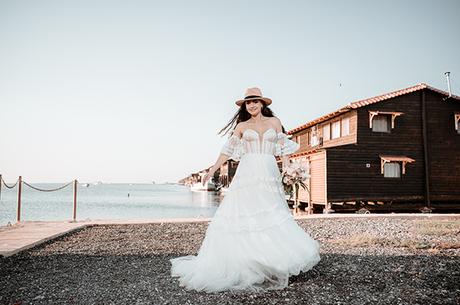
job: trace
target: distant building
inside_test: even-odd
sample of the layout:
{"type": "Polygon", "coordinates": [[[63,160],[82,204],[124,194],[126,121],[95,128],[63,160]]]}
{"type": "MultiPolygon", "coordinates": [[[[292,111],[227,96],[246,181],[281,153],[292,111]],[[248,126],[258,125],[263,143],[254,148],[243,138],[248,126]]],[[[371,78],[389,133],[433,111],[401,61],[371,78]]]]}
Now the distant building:
{"type": "Polygon", "coordinates": [[[228,187],[230,184],[234,176],[239,162],[229,159],[220,167],[219,178],[219,182],[222,187],[228,187]]]}
{"type": "MultiPolygon", "coordinates": [[[[203,179],[204,176],[209,172],[210,168],[211,167],[204,169],[195,173],[193,173],[186,177],[179,180],[178,183],[187,186],[191,186],[197,183],[201,183],[203,179]]],[[[219,169],[213,174],[215,175],[211,178],[216,182],[218,182],[218,178],[220,174],[220,170],[219,169]]]]}

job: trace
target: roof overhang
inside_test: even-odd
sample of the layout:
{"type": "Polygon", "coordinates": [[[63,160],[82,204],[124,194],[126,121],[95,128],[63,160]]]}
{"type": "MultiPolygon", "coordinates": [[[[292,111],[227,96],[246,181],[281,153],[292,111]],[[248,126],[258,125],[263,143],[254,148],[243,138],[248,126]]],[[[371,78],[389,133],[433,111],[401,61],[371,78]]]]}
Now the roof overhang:
{"type": "Polygon", "coordinates": [[[414,86],[391,92],[373,97],[349,103],[345,106],[336,111],[329,113],[311,121],[297,127],[287,132],[288,134],[292,134],[303,130],[337,116],[350,111],[356,109],[376,103],[393,98],[421,90],[426,89],[439,93],[450,99],[460,101],[460,96],[454,95],[450,95],[448,92],[435,88],[424,83],[419,84],[414,86]]]}
{"type": "Polygon", "coordinates": [[[390,155],[380,155],[381,163],[381,172],[383,175],[384,171],[384,166],[386,163],[393,162],[402,162],[402,174],[405,174],[405,166],[408,162],[409,163],[415,162],[415,160],[406,156],[390,155]]]}

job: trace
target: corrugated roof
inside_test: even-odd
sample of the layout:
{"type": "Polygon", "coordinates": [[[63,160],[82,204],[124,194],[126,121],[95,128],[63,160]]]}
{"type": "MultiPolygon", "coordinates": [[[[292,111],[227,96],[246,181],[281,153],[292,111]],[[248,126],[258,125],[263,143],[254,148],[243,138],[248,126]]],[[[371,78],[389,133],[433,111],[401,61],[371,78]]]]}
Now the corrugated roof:
{"type": "MultiPolygon", "coordinates": [[[[424,83],[420,83],[420,84],[399,90],[387,93],[373,97],[349,103],[345,106],[336,111],[329,113],[295,128],[287,132],[288,134],[292,134],[322,122],[346,112],[362,107],[383,101],[399,96],[407,94],[424,89],[428,89],[434,91],[443,95],[448,96],[448,92],[435,88],[424,83]]],[[[460,97],[452,94],[452,98],[455,99],[460,100],[460,97]]]]}

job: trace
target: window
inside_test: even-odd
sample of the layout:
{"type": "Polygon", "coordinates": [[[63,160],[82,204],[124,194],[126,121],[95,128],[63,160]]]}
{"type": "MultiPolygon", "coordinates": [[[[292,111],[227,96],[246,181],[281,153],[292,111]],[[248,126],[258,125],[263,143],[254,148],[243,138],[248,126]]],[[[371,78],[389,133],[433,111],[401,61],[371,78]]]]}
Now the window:
{"type": "Polygon", "coordinates": [[[319,144],[319,140],[317,134],[317,128],[316,126],[312,128],[311,133],[310,145],[313,146],[315,146],[319,144]]]}
{"type": "Polygon", "coordinates": [[[388,115],[378,115],[374,116],[372,124],[372,131],[375,132],[390,132],[390,116],[388,115]]]}
{"type": "Polygon", "coordinates": [[[330,139],[330,124],[327,124],[323,126],[323,140],[325,141],[330,139]]]}
{"type": "Polygon", "coordinates": [[[459,135],[460,133],[460,113],[456,113],[454,117],[455,121],[454,119],[455,123],[455,129],[459,135]]]}
{"type": "Polygon", "coordinates": [[[339,138],[340,136],[340,121],[337,121],[332,123],[332,139],[339,138]]]}
{"type": "Polygon", "coordinates": [[[349,118],[346,118],[342,119],[342,136],[346,136],[349,135],[349,118]]]}
{"type": "Polygon", "coordinates": [[[400,156],[380,155],[381,163],[381,173],[385,177],[392,178],[396,178],[400,177],[405,174],[406,168],[406,164],[415,162],[415,160],[405,156],[400,156]]]}
{"type": "Polygon", "coordinates": [[[395,118],[403,114],[402,112],[391,112],[373,111],[369,111],[369,126],[372,130],[374,132],[390,132],[392,128],[393,129],[395,125],[395,118]]]}
{"type": "Polygon", "coordinates": [[[389,178],[400,178],[401,176],[401,166],[399,162],[386,162],[384,165],[384,177],[389,178]]]}
{"type": "Polygon", "coordinates": [[[317,135],[316,137],[316,132],[315,134],[313,133],[312,132],[311,141],[311,146],[315,146],[319,144],[319,141],[317,135]]]}

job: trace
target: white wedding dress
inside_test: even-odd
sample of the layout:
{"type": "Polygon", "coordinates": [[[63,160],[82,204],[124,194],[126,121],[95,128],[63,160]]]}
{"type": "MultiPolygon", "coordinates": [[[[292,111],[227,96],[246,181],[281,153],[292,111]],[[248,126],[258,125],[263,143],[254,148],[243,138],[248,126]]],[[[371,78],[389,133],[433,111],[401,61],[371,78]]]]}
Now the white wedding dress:
{"type": "Polygon", "coordinates": [[[286,134],[277,132],[271,127],[261,135],[253,129],[245,129],[241,139],[233,134],[227,141],[220,152],[235,160],[240,161],[234,177],[225,196],[210,222],[197,256],[190,255],[171,259],[171,276],[179,278],[179,285],[189,290],[212,292],[227,290],[247,290],[257,292],[273,289],[281,289],[287,286],[289,275],[297,275],[302,271],[307,271],[314,267],[320,260],[319,250],[320,246],[319,242],[311,238],[295,221],[288,207],[275,156],[288,155],[299,149],[299,144],[287,138],[286,134]]]}

